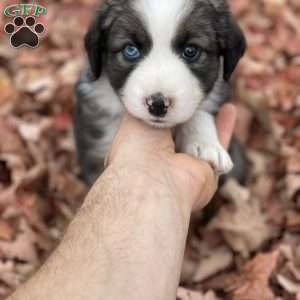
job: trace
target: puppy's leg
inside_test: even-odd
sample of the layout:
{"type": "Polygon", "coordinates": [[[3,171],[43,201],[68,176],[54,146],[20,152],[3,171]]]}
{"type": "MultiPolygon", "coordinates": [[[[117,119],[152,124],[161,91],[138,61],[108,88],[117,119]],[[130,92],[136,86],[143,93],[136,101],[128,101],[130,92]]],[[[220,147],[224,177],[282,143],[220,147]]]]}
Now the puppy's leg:
{"type": "Polygon", "coordinates": [[[182,125],[177,129],[176,136],[176,145],[179,151],[190,154],[198,158],[203,159],[211,163],[215,169],[219,174],[225,174],[229,172],[233,168],[233,164],[231,159],[228,153],[220,143],[218,137],[216,128],[214,118],[210,113],[200,110],[196,112],[196,113],[190,121],[182,125]]]}

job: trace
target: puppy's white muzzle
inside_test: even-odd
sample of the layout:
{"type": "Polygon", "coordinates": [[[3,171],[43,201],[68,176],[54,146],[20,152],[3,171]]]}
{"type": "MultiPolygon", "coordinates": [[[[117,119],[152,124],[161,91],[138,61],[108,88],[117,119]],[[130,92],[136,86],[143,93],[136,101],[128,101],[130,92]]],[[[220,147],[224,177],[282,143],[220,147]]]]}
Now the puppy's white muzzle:
{"type": "Polygon", "coordinates": [[[160,126],[171,127],[175,125],[183,123],[190,119],[205,96],[198,80],[185,64],[180,57],[173,52],[168,46],[164,48],[152,49],[148,57],[143,60],[130,75],[122,91],[122,100],[128,111],[137,117],[151,124],[157,120],[160,126]]]}

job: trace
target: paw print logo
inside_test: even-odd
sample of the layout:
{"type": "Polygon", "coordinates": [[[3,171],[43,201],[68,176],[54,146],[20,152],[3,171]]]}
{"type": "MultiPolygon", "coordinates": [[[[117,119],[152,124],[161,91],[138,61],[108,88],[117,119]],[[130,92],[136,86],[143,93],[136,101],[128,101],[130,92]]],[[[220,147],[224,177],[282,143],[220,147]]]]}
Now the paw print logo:
{"type": "Polygon", "coordinates": [[[19,16],[14,19],[12,23],[7,23],[4,29],[6,33],[11,35],[10,40],[11,45],[15,48],[18,48],[26,46],[32,48],[36,48],[39,44],[39,37],[45,30],[44,25],[40,23],[36,23],[36,19],[32,16],[29,16],[25,19],[19,16]]]}

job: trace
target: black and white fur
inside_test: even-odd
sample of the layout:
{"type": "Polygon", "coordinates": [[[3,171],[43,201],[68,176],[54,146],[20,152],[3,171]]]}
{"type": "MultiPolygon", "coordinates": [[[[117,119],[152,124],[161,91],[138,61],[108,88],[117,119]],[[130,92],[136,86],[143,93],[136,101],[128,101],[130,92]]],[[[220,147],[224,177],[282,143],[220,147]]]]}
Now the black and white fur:
{"type": "Polygon", "coordinates": [[[245,39],[240,29],[233,19],[225,0],[107,0],[100,7],[86,37],[85,42],[90,64],[83,73],[77,85],[76,94],[75,131],[78,153],[84,179],[90,183],[101,173],[105,156],[115,134],[122,116],[125,110],[152,126],[173,128],[177,149],[181,151],[211,162],[220,174],[229,172],[233,166],[231,158],[218,139],[213,116],[228,98],[228,81],[246,47],[245,39]],[[151,113],[153,95],[159,95],[166,113],[158,116],[151,113]],[[139,49],[140,56],[136,61],[131,61],[124,57],[124,50],[130,44],[139,49]],[[191,45],[199,51],[199,56],[194,62],[186,61],[182,53],[191,45]]]}

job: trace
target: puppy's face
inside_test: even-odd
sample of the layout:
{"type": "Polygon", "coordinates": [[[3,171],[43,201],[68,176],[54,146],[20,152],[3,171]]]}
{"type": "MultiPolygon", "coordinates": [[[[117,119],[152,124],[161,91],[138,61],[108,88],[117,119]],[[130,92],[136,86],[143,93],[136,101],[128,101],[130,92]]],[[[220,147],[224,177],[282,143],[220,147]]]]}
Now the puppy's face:
{"type": "Polygon", "coordinates": [[[223,1],[217,0],[210,0],[219,3],[215,5],[208,0],[127,0],[120,1],[110,0],[105,4],[87,36],[86,43],[92,69],[96,77],[100,77],[102,70],[106,73],[114,89],[119,95],[127,110],[133,115],[152,125],[162,127],[170,127],[185,122],[192,117],[201,102],[212,89],[218,77],[220,69],[220,56],[224,55],[224,78],[228,79],[226,73],[231,73],[234,67],[242,53],[242,48],[230,62],[226,61],[225,41],[221,37],[220,32],[225,32],[225,28],[220,28],[220,15],[218,11],[219,5],[227,14],[227,8],[223,1]]]}

